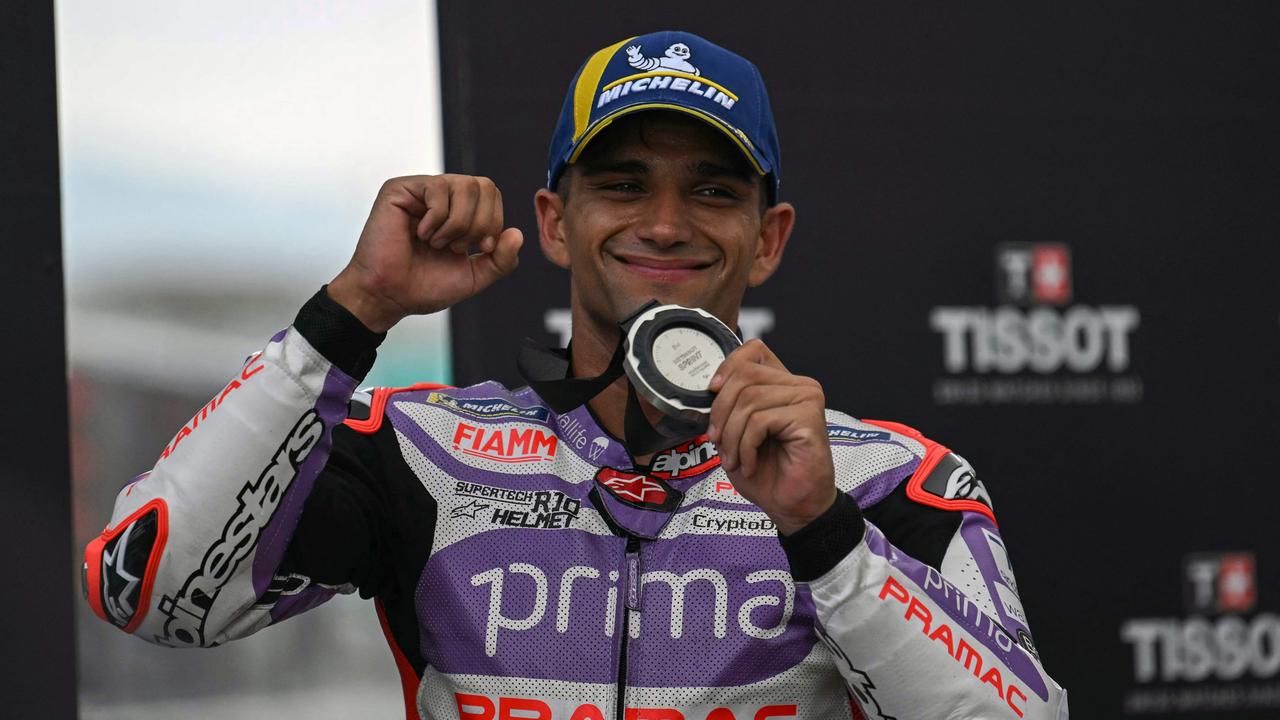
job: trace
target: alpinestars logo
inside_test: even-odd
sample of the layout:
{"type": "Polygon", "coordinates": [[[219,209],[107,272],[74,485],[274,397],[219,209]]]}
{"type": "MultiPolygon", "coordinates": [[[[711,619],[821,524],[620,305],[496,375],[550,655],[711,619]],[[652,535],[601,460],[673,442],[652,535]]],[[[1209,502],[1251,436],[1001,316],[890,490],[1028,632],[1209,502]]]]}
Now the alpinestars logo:
{"type": "Polygon", "coordinates": [[[255,551],[259,535],[276,511],[280,501],[296,477],[300,466],[324,436],[324,426],[315,410],[310,410],[301,416],[289,434],[275,452],[270,463],[257,478],[244,485],[237,495],[238,506],[225,525],[219,538],[209,547],[196,571],[190,575],[176,594],[163,596],[158,609],[167,617],[159,643],[168,645],[202,646],[206,644],[205,623],[215,601],[225,584],[232,578],[240,564],[255,551]]]}
{"type": "Polygon", "coordinates": [[[1072,304],[1074,275],[1070,247],[1061,243],[1003,243],[995,248],[998,307],[938,306],[930,312],[930,328],[941,335],[943,367],[946,375],[934,381],[934,400],[939,404],[1013,404],[1130,403],[1142,400],[1142,378],[1125,374],[1131,362],[1132,340],[1141,322],[1137,306],[1072,304]]]}
{"type": "Polygon", "coordinates": [[[1256,710],[1280,708],[1280,638],[1280,616],[1266,612],[1252,614],[1258,603],[1255,557],[1252,552],[1229,552],[1221,553],[1196,553],[1184,558],[1183,587],[1187,617],[1151,617],[1126,620],[1120,627],[1120,639],[1132,647],[1134,680],[1141,685],[1125,696],[1124,707],[1127,714],[1158,714],[1163,716],[1178,712],[1256,710]]]}
{"type": "Polygon", "coordinates": [[[666,488],[659,482],[644,475],[624,473],[620,471],[602,472],[597,475],[597,480],[611,490],[616,497],[636,505],[660,506],[667,502],[668,494],[666,488]]]}
{"type": "Polygon", "coordinates": [[[147,512],[129,525],[121,535],[103,545],[100,563],[100,598],[103,609],[111,623],[125,629],[134,620],[141,597],[141,586],[147,567],[158,541],[158,524],[161,510],[157,508],[147,512]]]}
{"type": "Polygon", "coordinates": [[[706,472],[719,465],[718,451],[714,444],[704,435],[655,455],[651,462],[650,472],[653,476],[668,479],[694,476],[706,472]]]}
{"type": "Polygon", "coordinates": [[[942,458],[923,483],[923,489],[945,500],[973,500],[991,507],[992,503],[990,497],[981,481],[977,477],[974,468],[962,457],[952,451],[942,458]]]}

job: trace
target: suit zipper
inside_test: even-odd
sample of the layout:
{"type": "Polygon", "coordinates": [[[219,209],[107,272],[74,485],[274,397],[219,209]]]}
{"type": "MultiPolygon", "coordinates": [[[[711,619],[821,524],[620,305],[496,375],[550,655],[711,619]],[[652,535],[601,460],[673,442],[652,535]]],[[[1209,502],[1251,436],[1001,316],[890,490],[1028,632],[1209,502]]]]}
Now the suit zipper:
{"type": "Polygon", "coordinates": [[[628,535],[625,553],[625,582],[620,646],[617,676],[617,695],[615,720],[625,720],[624,716],[626,705],[627,673],[627,656],[631,612],[640,610],[641,602],[641,590],[640,543],[638,539],[628,535]]]}

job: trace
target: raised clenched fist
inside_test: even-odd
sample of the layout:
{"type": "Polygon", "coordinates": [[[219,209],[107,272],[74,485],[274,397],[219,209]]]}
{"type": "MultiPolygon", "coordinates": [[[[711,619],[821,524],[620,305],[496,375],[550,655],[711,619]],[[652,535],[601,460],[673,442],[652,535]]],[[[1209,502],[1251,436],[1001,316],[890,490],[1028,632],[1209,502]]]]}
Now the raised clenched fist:
{"type": "Polygon", "coordinates": [[[406,316],[440,311],[478,293],[515,268],[524,236],[517,228],[504,228],[502,196],[495,184],[486,177],[447,174],[436,176],[410,176],[387,180],[378,192],[350,263],[328,286],[328,294],[374,331],[384,332],[406,316]]]}

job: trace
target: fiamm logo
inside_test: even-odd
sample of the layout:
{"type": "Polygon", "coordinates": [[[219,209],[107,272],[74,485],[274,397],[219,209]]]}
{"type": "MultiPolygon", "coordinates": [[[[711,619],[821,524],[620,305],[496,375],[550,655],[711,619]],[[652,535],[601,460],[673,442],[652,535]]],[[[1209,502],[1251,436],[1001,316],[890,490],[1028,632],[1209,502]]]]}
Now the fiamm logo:
{"type": "Polygon", "coordinates": [[[554,459],[558,443],[558,437],[546,427],[523,425],[511,427],[493,427],[481,425],[473,425],[460,421],[456,426],[452,441],[452,449],[466,455],[507,463],[522,463],[554,459]]]}

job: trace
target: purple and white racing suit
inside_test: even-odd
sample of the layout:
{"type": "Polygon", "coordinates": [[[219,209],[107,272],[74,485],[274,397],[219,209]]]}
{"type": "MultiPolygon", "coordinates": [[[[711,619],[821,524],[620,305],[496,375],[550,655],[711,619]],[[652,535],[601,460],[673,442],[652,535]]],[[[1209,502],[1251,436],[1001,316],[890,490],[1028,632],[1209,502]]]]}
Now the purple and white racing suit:
{"type": "Polygon", "coordinates": [[[155,467],[120,491],[109,527],[86,548],[86,588],[91,606],[101,618],[148,641],[178,647],[208,647],[236,639],[313,607],[339,592],[374,597],[404,682],[408,717],[474,720],[763,720],[767,718],[1066,718],[1066,694],[1040,666],[987,492],[963,459],[905,426],[861,420],[828,409],[826,422],[841,496],[824,517],[782,539],[766,515],[735,492],[709,441],[700,437],[655,455],[648,466],[636,466],[622,443],[602,429],[585,406],[558,415],[530,389],[511,390],[491,381],[460,390],[431,386],[357,393],[380,339],[321,291],[168,443],[155,467]]]}

